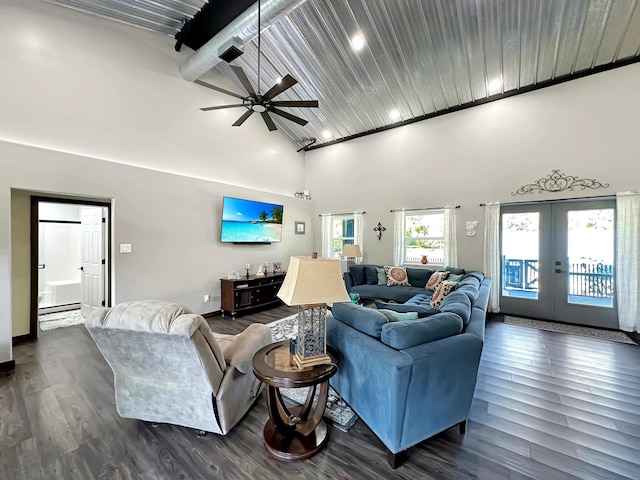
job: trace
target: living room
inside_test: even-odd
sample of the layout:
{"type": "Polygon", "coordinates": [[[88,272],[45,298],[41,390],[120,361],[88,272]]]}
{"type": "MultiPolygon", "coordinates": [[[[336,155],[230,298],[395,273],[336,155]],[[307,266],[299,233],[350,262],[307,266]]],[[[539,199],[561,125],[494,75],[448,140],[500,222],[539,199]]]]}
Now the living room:
{"type": "MultiPolygon", "coordinates": [[[[0,143],[0,363],[12,361],[12,338],[29,334],[29,197],[35,194],[111,202],[113,245],[132,244],[132,253],[113,253],[111,280],[112,304],[143,298],[160,298],[185,304],[198,314],[220,310],[220,279],[250,263],[254,268],[266,261],[287,264],[289,257],[322,250],[320,214],[365,210],[363,262],[389,265],[393,260],[393,208],[436,208],[449,204],[461,205],[457,212],[459,265],[471,270],[483,269],[484,203],[613,195],[638,188],[637,127],[640,122],[640,65],[636,63],[397,128],[313,150],[296,152],[301,146],[282,132],[269,132],[259,118],[250,118],[240,129],[231,126],[237,115],[225,111],[206,114],[199,107],[227,103],[229,97],[183,80],[177,68],[191,52],[175,52],[172,38],[36,0],[5,0],[0,7],[0,29],[5,48],[0,56],[2,81],[0,143]],[[283,242],[261,246],[242,246],[219,243],[219,226],[223,195],[284,205],[283,242]],[[549,174],[556,168],[567,175],[596,179],[609,186],[594,191],[584,190],[539,193],[520,198],[511,192],[549,174]],[[466,237],[464,224],[479,220],[478,234],[466,237]],[[387,228],[379,241],[372,230],[379,222],[387,228]],[[311,200],[293,197],[294,191],[309,190],[311,200]],[[295,234],[295,222],[306,223],[306,234],[295,234]]],[[[208,82],[236,92],[238,86],[214,69],[201,77],[208,82]]]]}

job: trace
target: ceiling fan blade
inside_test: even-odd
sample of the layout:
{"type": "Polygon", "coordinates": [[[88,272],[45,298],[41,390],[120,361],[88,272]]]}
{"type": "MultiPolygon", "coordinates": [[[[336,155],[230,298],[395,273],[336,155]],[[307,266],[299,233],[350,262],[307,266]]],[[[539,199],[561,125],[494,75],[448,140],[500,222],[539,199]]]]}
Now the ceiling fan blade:
{"type": "Polygon", "coordinates": [[[294,122],[302,126],[304,126],[309,122],[306,120],[276,108],[270,107],[269,111],[274,113],[284,118],[294,122]]]}
{"type": "Polygon", "coordinates": [[[240,126],[255,112],[251,109],[249,109],[237,120],[231,125],[235,126],[240,126]]]}
{"type": "Polygon", "coordinates": [[[263,95],[263,99],[267,101],[273,98],[296,84],[297,84],[297,80],[292,77],[291,75],[287,74],[279,83],[275,85],[268,91],[263,95]]]}
{"type": "Polygon", "coordinates": [[[246,106],[246,104],[232,104],[230,105],[223,105],[219,106],[205,107],[199,109],[202,111],[207,111],[223,109],[230,108],[234,108],[239,107],[246,106]]]}
{"type": "Polygon", "coordinates": [[[256,93],[251,83],[242,68],[238,66],[230,65],[231,68],[246,90],[251,96],[255,97],[256,93]]]}
{"type": "Polygon", "coordinates": [[[245,99],[245,97],[235,93],[216,86],[210,84],[202,81],[198,79],[197,79],[193,82],[200,85],[217,91],[240,99],[245,99]]]}
{"type": "Polygon", "coordinates": [[[293,100],[291,101],[274,101],[270,104],[277,107],[303,107],[316,108],[320,106],[318,100],[293,100]]]}
{"type": "Polygon", "coordinates": [[[266,112],[261,112],[263,119],[269,130],[269,131],[273,131],[278,129],[277,128],[271,117],[269,116],[268,112],[264,111],[266,112]]]}

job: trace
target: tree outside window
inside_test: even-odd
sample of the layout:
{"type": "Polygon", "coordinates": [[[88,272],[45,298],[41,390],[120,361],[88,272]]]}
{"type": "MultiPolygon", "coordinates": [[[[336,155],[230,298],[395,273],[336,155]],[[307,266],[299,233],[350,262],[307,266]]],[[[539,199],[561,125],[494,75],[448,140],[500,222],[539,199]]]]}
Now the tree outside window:
{"type": "Polygon", "coordinates": [[[426,256],[427,263],[431,265],[443,265],[445,244],[444,235],[444,211],[430,211],[429,213],[419,214],[406,214],[405,219],[405,264],[421,264],[423,256],[426,256]]]}

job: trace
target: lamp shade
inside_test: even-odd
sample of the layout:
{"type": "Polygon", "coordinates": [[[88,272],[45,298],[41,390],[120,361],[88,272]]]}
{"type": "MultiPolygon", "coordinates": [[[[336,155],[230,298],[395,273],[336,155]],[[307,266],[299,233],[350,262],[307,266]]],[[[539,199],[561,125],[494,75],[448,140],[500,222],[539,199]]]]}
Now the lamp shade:
{"type": "Polygon", "coordinates": [[[348,245],[344,245],[342,255],[344,257],[360,257],[362,256],[359,245],[355,244],[346,244],[348,245]]]}
{"type": "Polygon", "coordinates": [[[350,300],[345,287],[338,259],[298,257],[291,257],[288,269],[282,285],[277,295],[283,302],[290,306],[319,304],[335,302],[349,302],[350,300]]]}

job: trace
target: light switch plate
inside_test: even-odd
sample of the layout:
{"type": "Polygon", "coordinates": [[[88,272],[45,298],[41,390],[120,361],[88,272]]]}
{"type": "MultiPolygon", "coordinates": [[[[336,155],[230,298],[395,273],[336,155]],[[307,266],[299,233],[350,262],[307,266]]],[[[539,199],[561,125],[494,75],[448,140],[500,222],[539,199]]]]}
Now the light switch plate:
{"type": "Polygon", "coordinates": [[[131,253],[131,244],[120,244],[120,253],[131,253]]]}

